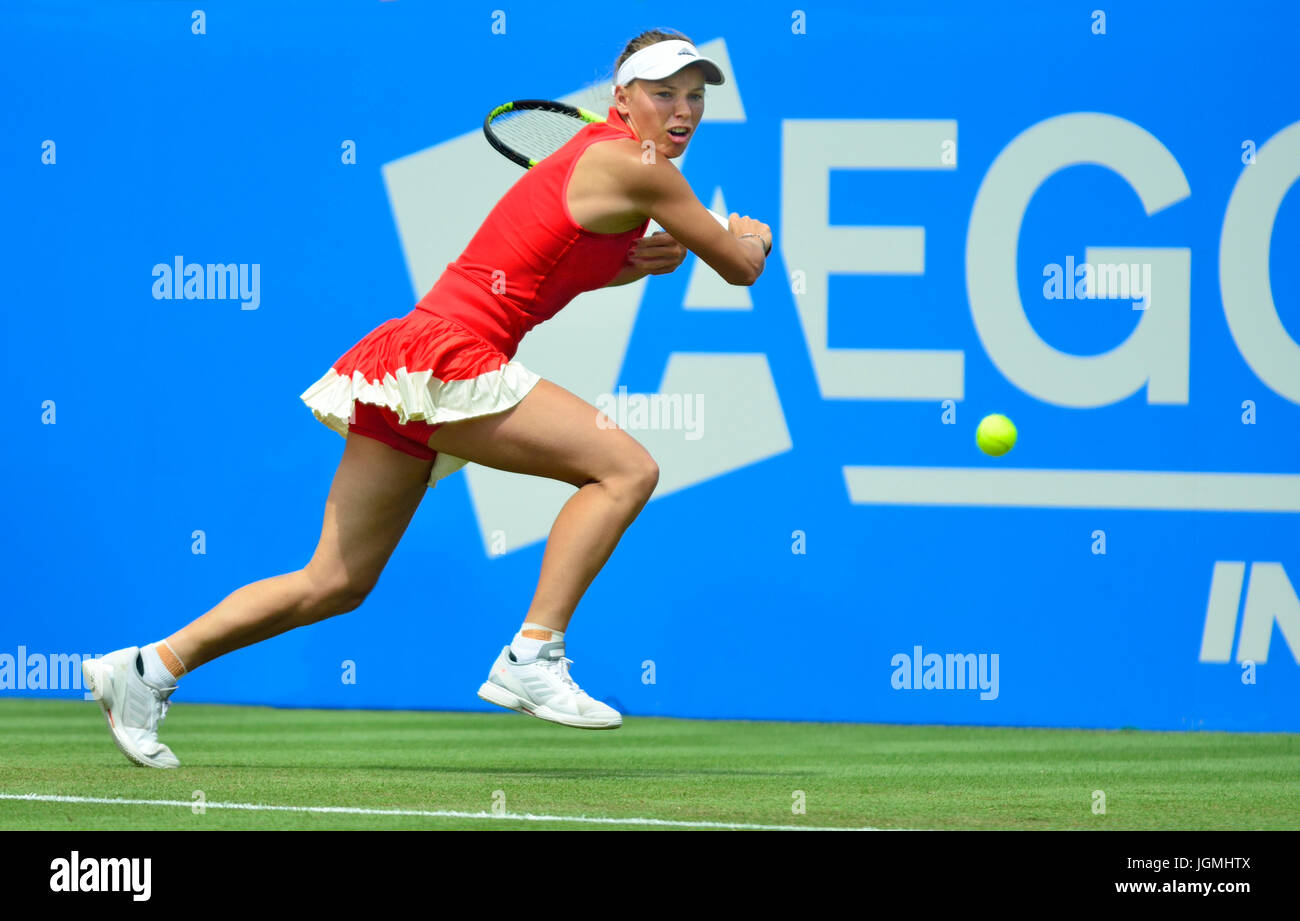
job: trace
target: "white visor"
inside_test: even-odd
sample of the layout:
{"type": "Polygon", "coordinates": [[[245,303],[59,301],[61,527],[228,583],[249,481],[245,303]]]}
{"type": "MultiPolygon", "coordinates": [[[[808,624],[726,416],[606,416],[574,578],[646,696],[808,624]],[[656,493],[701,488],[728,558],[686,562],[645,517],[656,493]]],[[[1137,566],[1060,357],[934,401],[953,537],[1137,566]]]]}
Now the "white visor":
{"type": "MultiPolygon", "coordinates": [[[[701,55],[692,43],[681,40],[668,40],[655,43],[632,54],[618,70],[615,84],[625,86],[635,79],[658,80],[665,78],[692,64],[702,64],[706,84],[720,85],[726,81],[717,62],[701,55]]],[[[611,95],[616,88],[611,87],[611,95]]]]}

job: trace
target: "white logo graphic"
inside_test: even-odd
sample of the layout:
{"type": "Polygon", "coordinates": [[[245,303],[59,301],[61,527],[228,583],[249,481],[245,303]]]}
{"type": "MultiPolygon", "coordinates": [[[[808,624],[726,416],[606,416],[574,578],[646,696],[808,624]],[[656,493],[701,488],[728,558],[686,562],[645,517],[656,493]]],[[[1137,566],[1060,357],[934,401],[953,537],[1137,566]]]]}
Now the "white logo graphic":
{"type": "MultiPolygon", "coordinates": [[[[1267,663],[1274,622],[1289,647],[1294,660],[1300,665],[1300,602],[1281,562],[1253,562],[1251,566],[1236,657],[1237,662],[1267,663]]],[[[1246,566],[1245,562],[1219,561],[1214,566],[1199,661],[1225,663],[1230,662],[1246,566]]]]}

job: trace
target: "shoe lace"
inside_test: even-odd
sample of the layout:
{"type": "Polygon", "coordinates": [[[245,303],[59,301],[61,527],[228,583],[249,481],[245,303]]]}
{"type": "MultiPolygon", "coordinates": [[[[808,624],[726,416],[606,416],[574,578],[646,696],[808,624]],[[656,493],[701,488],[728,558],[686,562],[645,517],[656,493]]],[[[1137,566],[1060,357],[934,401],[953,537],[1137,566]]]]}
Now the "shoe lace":
{"type": "Polygon", "coordinates": [[[151,692],[156,699],[160,701],[161,707],[158,719],[159,724],[165,719],[170,706],[169,698],[175,689],[173,688],[166,690],[160,690],[156,688],[150,687],[151,692]]]}
{"type": "Polygon", "coordinates": [[[570,675],[568,669],[573,664],[573,660],[562,656],[558,659],[552,660],[546,663],[546,667],[553,673],[557,675],[566,686],[571,689],[575,695],[583,693],[580,688],[570,675]]]}

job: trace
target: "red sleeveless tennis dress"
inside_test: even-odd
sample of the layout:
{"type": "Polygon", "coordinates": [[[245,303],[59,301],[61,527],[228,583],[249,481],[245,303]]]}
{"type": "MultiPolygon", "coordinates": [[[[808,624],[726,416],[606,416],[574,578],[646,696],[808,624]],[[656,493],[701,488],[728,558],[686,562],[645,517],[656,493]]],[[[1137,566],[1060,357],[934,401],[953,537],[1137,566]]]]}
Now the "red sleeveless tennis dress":
{"type": "Polygon", "coordinates": [[[586,125],[560,149],[526,172],[497,203],[464,250],[408,315],[385,322],[361,339],[301,396],[316,418],[346,438],[350,430],[373,437],[407,453],[435,461],[427,486],[463,467],[467,461],[428,450],[427,438],[441,424],[506,410],[519,402],[541,378],[512,358],[526,331],[555,314],[579,293],[605,286],[626,266],[630,244],[644,235],[650,219],[623,233],[601,234],[580,227],[567,209],[567,184],[580,154],[593,142],[636,135],[612,106],[606,122],[586,125]]]}

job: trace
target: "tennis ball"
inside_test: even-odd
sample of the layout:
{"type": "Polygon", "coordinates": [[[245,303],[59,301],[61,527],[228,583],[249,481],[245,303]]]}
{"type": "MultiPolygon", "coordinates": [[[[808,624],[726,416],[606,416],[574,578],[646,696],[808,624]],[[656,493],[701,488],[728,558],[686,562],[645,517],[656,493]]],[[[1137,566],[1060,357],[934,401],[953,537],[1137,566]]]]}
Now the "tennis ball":
{"type": "Polygon", "coordinates": [[[1002,456],[1013,448],[1017,439],[1017,429],[1009,418],[1001,414],[991,414],[982,419],[977,428],[976,441],[980,449],[990,456],[1002,456]]]}

